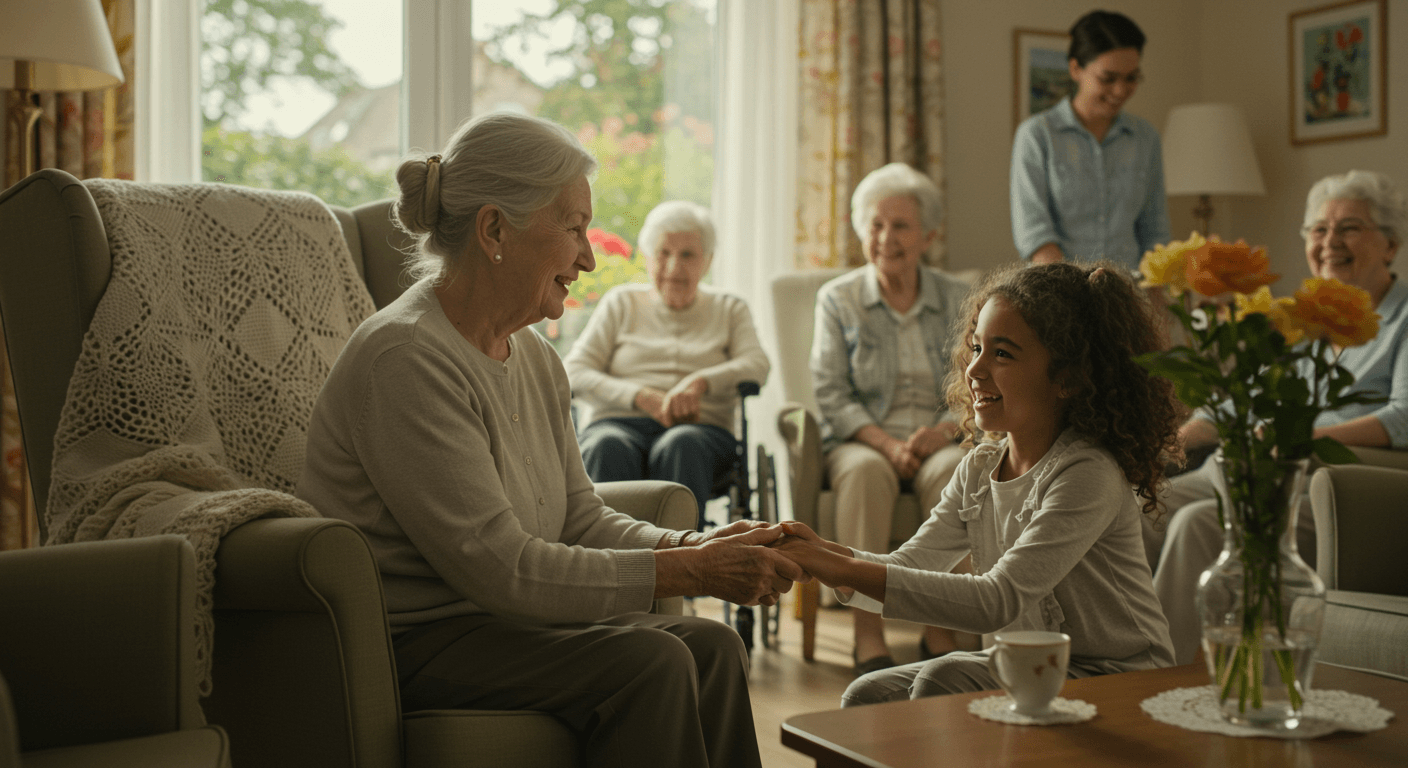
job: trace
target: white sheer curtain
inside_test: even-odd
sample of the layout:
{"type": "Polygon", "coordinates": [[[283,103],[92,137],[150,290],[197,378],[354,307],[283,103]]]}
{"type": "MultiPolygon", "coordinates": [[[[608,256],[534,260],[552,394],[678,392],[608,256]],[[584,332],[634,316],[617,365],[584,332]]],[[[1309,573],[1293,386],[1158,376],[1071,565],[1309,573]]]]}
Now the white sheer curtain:
{"type": "Polygon", "coordinates": [[[201,126],[199,108],[199,52],[200,48],[199,23],[201,4],[198,0],[137,0],[134,38],[137,86],[134,107],[135,180],[149,182],[187,182],[200,180],[201,126]]]}
{"type": "MultiPolygon", "coordinates": [[[[759,2],[752,0],[720,0],[718,17],[721,43],[722,85],[713,208],[718,236],[713,271],[713,284],[746,298],[764,346],[773,362],[777,359],[770,286],[774,276],[793,270],[797,120],[798,3],[794,0],[759,2]]],[[[782,400],[780,380],[775,369],[761,395],[751,400],[748,411],[751,443],[760,443],[781,462],[782,444],[774,422],[782,400]]],[[[786,484],[779,481],[779,509],[786,518],[791,507],[786,484]]],[[[750,462],[757,450],[750,446],[750,462]]]]}

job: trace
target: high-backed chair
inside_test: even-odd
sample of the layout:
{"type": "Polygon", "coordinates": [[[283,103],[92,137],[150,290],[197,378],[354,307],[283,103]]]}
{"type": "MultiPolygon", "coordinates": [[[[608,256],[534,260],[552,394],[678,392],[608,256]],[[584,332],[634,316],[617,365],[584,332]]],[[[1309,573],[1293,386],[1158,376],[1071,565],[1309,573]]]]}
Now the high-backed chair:
{"type": "Polygon", "coordinates": [[[1324,661],[1389,674],[1408,680],[1408,570],[1400,560],[1402,544],[1408,537],[1408,471],[1362,464],[1324,466],[1316,471],[1310,481],[1311,507],[1315,517],[1317,570],[1328,589],[1327,606],[1318,659],[1324,661]]]}
{"type": "MultiPolygon", "coordinates": [[[[826,476],[814,388],[809,366],[809,357],[813,339],[817,290],[825,283],[852,268],[834,268],[786,274],[773,279],[772,293],[778,354],[775,369],[781,379],[786,403],[778,414],[778,427],[786,446],[787,479],[790,485],[793,518],[808,525],[829,541],[835,538],[835,500],[826,476]]],[[[892,511],[891,546],[895,548],[916,533],[928,510],[921,510],[917,495],[901,492],[892,511]]],[[[803,624],[803,658],[812,660],[815,648],[815,612],[820,598],[818,584],[814,581],[798,587],[798,612],[803,624]]],[[[977,273],[971,272],[959,275],[971,283],[977,273]]]]}
{"type": "Polygon", "coordinates": [[[194,656],[195,571],[192,547],[179,536],[160,536],[137,539],[91,542],[0,553],[0,767],[139,768],[150,766],[229,768],[229,739],[221,727],[207,724],[199,706],[194,656]]]}
{"type": "MultiPolygon", "coordinates": [[[[377,568],[365,538],[357,528],[334,518],[254,519],[225,535],[217,554],[212,693],[203,703],[207,718],[229,733],[231,758],[236,765],[360,768],[439,766],[570,766],[578,763],[575,734],[553,717],[539,713],[444,710],[401,713],[384,598],[377,568]]],[[[60,171],[45,169],[0,194],[0,301],[36,502],[42,510],[49,495],[53,437],[83,336],[108,283],[113,264],[103,221],[85,184],[60,171]]],[[[401,271],[405,242],[390,223],[388,200],[349,209],[333,209],[358,271],[377,307],[387,305],[405,289],[401,271]]],[[[667,528],[691,528],[696,510],[690,491],[670,482],[599,484],[598,493],[616,509],[667,528]]],[[[682,600],[657,601],[658,612],[681,613],[682,600]]]]}

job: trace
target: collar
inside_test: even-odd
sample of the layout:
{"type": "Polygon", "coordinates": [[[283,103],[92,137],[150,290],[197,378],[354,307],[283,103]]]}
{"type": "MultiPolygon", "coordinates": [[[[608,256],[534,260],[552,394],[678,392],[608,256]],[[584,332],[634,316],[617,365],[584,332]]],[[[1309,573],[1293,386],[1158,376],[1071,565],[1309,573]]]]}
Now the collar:
{"type": "Polygon", "coordinates": [[[1389,289],[1385,294],[1376,310],[1382,322],[1387,322],[1393,317],[1402,313],[1408,305],[1408,286],[1395,275],[1389,289]]]}
{"type": "MultiPolygon", "coordinates": [[[[939,312],[943,312],[943,304],[937,280],[922,264],[917,267],[919,275],[919,294],[917,303],[927,309],[939,312]]],[[[863,307],[868,308],[884,304],[878,283],[877,271],[873,264],[868,263],[860,289],[860,299],[863,307]]]]}
{"type": "MultiPolygon", "coordinates": [[[[1059,131],[1078,131],[1083,132],[1093,137],[1089,130],[1080,122],[1071,105],[1071,96],[1066,96],[1051,110],[1054,120],[1054,127],[1059,131]]],[[[1108,142],[1111,137],[1117,133],[1132,133],[1134,128],[1133,118],[1122,109],[1113,122],[1104,140],[1108,142]]]]}

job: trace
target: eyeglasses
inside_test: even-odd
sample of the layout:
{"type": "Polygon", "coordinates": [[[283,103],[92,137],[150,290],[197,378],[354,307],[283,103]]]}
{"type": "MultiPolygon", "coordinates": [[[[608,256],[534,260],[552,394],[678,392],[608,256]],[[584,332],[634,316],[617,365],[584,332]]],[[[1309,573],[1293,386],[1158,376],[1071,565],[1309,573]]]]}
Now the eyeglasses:
{"type": "Polygon", "coordinates": [[[1111,86],[1122,81],[1129,85],[1136,85],[1143,81],[1144,76],[1140,70],[1126,74],[1116,73],[1103,73],[1097,76],[1097,81],[1100,85],[1107,86],[1111,86]]]}
{"type": "Polygon", "coordinates": [[[1305,239],[1313,241],[1323,241],[1329,236],[1346,241],[1354,240],[1369,232],[1383,230],[1380,226],[1368,225],[1358,221],[1351,221],[1336,224],[1332,227],[1323,223],[1301,228],[1301,234],[1305,239]]]}

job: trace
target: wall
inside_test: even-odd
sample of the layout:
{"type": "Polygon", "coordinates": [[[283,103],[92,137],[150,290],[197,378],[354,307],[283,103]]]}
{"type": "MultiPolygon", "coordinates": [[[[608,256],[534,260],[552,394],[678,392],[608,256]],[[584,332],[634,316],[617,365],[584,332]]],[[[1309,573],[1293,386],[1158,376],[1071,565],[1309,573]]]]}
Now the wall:
{"type": "MultiPolygon", "coordinates": [[[[1290,145],[1288,19],[1290,13],[1327,4],[1327,0],[1203,0],[1200,23],[1200,99],[1240,104],[1249,121],[1268,195],[1258,198],[1213,199],[1217,212],[1212,229],[1268,247],[1275,267],[1287,278],[1296,282],[1308,275],[1300,234],[1305,196],[1312,184],[1323,176],[1356,168],[1383,172],[1408,191],[1408,44],[1408,0],[1388,0],[1388,133],[1383,136],[1298,146],[1290,145]]],[[[1292,286],[1283,284],[1276,293],[1288,293],[1292,286]]]]}
{"type": "MultiPolygon", "coordinates": [[[[1096,7],[1123,13],[1138,23],[1148,37],[1141,66],[1147,79],[1125,108],[1162,129],[1167,113],[1174,105],[1199,100],[1204,76],[1197,55],[1205,25],[1199,23],[1201,0],[1105,0],[1099,4],[1086,0],[946,0],[943,10],[947,198],[949,203],[947,252],[949,269],[985,268],[1017,259],[1012,239],[1008,195],[1011,140],[1016,127],[1011,120],[1014,83],[1012,30],[1019,28],[1065,31],[1083,14],[1096,7]]],[[[1186,233],[1193,228],[1192,202],[1174,198],[1169,202],[1173,233],[1186,233]]]]}

